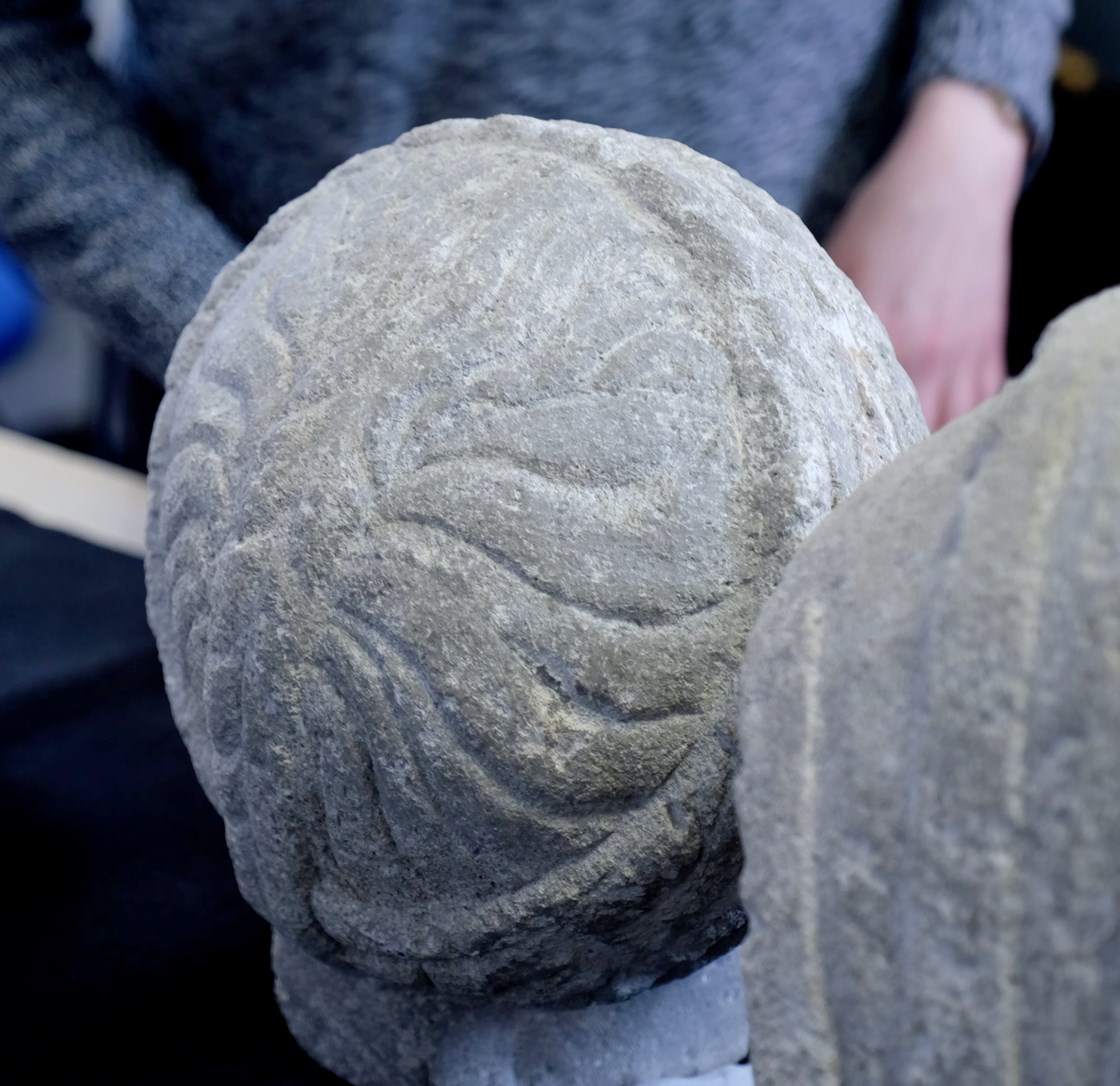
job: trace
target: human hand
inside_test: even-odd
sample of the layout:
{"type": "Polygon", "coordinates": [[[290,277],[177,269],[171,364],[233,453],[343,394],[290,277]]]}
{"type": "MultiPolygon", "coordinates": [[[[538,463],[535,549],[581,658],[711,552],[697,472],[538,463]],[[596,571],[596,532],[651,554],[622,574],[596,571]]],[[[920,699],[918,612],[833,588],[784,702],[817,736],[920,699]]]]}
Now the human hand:
{"type": "Polygon", "coordinates": [[[825,244],[835,263],[851,277],[886,328],[899,359],[913,381],[931,429],[936,429],[996,393],[1006,377],[1006,330],[1010,268],[1010,235],[1030,143],[1025,128],[1002,113],[995,97],[983,89],[953,80],[940,80],[926,86],[915,99],[906,123],[880,163],[857,189],[825,244]]]}

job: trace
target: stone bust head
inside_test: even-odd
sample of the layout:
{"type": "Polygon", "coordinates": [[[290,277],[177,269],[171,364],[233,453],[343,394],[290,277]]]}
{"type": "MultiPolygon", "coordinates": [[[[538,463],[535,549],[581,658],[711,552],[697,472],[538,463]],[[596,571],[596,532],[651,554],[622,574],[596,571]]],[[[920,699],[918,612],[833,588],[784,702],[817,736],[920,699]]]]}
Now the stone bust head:
{"type": "Polygon", "coordinates": [[[176,719],[207,794],[222,815],[241,890],[257,910],[312,954],[406,988],[540,1004],[619,998],[691,968],[736,940],[744,927],[735,886],[740,857],[730,796],[737,671],[750,622],[799,541],[835,502],[924,431],[914,396],[877,322],[796,219],[729,170],[678,145],[571,123],[508,118],[435,124],[341,166],[310,193],[282,209],[218,280],[176,349],[150,455],[149,604],[176,719]]]}

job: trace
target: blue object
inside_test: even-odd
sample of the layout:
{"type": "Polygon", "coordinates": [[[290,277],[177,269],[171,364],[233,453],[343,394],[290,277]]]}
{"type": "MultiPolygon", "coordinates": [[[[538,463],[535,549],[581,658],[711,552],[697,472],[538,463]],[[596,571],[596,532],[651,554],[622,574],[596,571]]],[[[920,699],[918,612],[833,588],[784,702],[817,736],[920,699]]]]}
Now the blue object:
{"type": "Polygon", "coordinates": [[[28,274],[5,246],[0,242],[0,367],[12,359],[33,335],[38,325],[41,305],[41,299],[28,274]]]}

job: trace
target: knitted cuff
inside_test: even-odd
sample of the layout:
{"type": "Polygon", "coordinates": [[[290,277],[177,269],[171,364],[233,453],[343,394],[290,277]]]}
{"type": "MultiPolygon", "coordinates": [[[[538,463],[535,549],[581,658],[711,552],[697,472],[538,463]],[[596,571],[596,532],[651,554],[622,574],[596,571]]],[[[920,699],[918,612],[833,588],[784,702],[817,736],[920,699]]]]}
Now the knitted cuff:
{"type": "Polygon", "coordinates": [[[1061,31],[1070,16],[1070,0],[933,0],[923,5],[913,63],[908,78],[908,91],[911,95],[927,83],[937,78],[954,78],[999,91],[1012,102],[1030,133],[1033,159],[1043,156],[1052,132],[1051,82],[1056,69],[1061,31]]]}

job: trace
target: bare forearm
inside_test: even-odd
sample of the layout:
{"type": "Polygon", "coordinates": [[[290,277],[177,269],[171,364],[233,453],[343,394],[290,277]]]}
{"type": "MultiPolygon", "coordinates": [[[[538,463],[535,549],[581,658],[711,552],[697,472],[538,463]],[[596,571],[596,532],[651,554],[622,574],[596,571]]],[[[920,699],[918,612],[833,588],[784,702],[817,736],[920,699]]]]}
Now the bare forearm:
{"type": "Polygon", "coordinates": [[[944,77],[927,84],[916,94],[899,139],[919,146],[923,155],[940,157],[942,166],[931,163],[951,180],[969,175],[991,186],[993,201],[998,195],[1002,206],[1013,212],[1021,189],[1030,143],[1028,132],[1013,103],[1002,92],[944,77]]]}
{"type": "Polygon", "coordinates": [[[1005,344],[1011,226],[1027,160],[1029,140],[1026,130],[987,90],[952,80],[937,80],[917,94],[905,124],[883,160],[854,195],[827,244],[834,259],[852,277],[888,330],[899,358],[916,385],[930,425],[935,428],[968,410],[996,391],[1006,375],[1005,344]]]}

